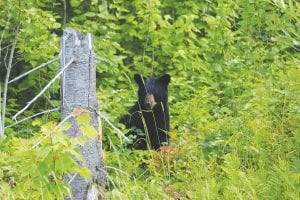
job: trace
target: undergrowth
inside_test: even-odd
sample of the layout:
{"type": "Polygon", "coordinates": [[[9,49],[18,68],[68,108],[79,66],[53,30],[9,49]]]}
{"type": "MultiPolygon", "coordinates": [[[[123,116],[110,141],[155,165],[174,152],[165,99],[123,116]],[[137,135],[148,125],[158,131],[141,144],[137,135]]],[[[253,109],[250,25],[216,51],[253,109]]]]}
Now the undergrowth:
{"type": "MultiPolygon", "coordinates": [[[[240,199],[297,200],[300,196],[300,104],[299,66],[300,52],[300,2],[295,0],[257,0],[253,1],[237,0],[176,1],[172,0],[141,0],[69,1],[32,1],[2,0],[0,16],[1,37],[0,48],[0,79],[4,81],[10,60],[13,65],[10,78],[16,77],[59,55],[59,41],[63,28],[70,27],[92,34],[96,56],[105,58],[106,62],[97,62],[97,88],[100,110],[111,122],[128,136],[128,130],[118,121],[136,101],[136,93],[132,78],[134,73],[141,73],[145,76],[160,76],[167,73],[171,76],[169,96],[171,145],[159,151],[148,150],[142,151],[128,149],[122,136],[103,120],[103,143],[106,169],[108,173],[106,192],[108,199],[228,199],[240,199]],[[12,59],[8,59],[18,29],[16,49],[12,59]]],[[[58,138],[53,144],[48,140],[38,145],[34,145],[48,134],[44,127],[49,127],[49,121],[61,119],[58,112],[28,120],[14,126],[13,116],[52,79],[59,68],[56,62],[13,83],[8,89],[7,108],[5,112],[5,139],[0,140],[0,198],[13,199],[60,199],[71,190],[62,180],[63,174],[81,170],[82,175],[88,175],[88,170],[81,169],[71,159],[77,151],[74,145],[83,142],[70,140],[59,130],[52,136],[58,138]],[[60,156],[60,168],[54,169],[55,158],[52,153],[60,156]]],[[[25,112],[23,118],[60,105],[58,82],[25,112]]],[[[6,83],[0,82],[0,88],[6,83]]]]}
{"type": "MultiPolygon", "coordinates": [[[[171,147],[166,147],[159,151],[148,150],[144,151],[126,149],[120,140],[113,140],[114,131],[105,126],[106,132],[111,133],[105,154],[105,160],[109,176],[107,190],[108,199],[245,199],[298,199],[300,195],[300,151],[299,112],[298,101],[299,97],[297,80],[300,72],[292,68],[283,73],[279,72],[280,82],[275,82],[272,78],[265,80],[257,80],[251,87],[240,94],[229,99],[223,96],[221,92],[208,87],[203,87],[191,94],[191,98],[184,101],[173,100],[170,104],[171,112],[171,147]]],[[[116,105],[124,95],[112,98],[111,105],[116,105]]],[[[110,105],[106,105],[103,110],[108,109],[110,105]]],[[[123,108],[122,112],[126,112],[123,108]]]]}

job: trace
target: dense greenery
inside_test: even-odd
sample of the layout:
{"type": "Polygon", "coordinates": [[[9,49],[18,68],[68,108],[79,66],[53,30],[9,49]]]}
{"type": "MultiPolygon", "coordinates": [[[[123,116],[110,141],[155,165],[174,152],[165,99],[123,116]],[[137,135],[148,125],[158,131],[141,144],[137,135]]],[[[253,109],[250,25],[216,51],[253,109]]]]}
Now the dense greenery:
{"type": "Polygon", "coordinates": [[[67,174],[72,177],[71,172],[80,174],[81,176],[90,177],[90,171],[85,167],[78,166],[74,159],[75,158],[81,162],[82,157],[75,145],[84,145],[87,140],[85,139],[95,137],[97,131],[89,126],[89,115],[83,114],[77,117],[80,128],[84,134],[82,136],[70,139],[63,131],[67,130],[71,127],[71,123],[63,123],[57,124],[53,122],[50,122],[41,126],[41,132],[36,134],[30,139],[25,139],[9,138],[1,142],[1,158],[0,162],[1,170],[1,181],[0,190],[1,198],[6,199],[51,199],[58,198],[63,199],[63,197],[71,193],[69,186],[62,177],[67,174]]]}
{"type": "MultiPolygon", "coordinates": [[[[133,73],[141,73],[147,76],[168,73],[172,77],[169,94],[171,122],[172,147],[167,147],[159,151],[141,151],[125,149],[125,141],[104,121],[104,134],[105,162],[109,173],[107,191],[107,198],[113,199],[298,199],[300,195],[300,133],[299,122],[300,34],[300,3],[295,0],[259,0],[255,1],[233,0],[208,0],[204,1],[188,0],[183,1],[165,0],[132,1],[120,0],[73,0],[69,1],[1,0],[0,4],[1,48],[0,56],[1,89],[2,93],[10,55],[15,38],[17,39],[10,79],[59,55],[59,41],[63,28],[72,27],[93,34],[95,51],[98,56],[110,61],[97,63],[98,87],[98,94],[101,110],[112,122],[126,133],[124,126],[118,123],[120,117],[125,114],[136,98],[135,85],[132,80],[133,73]]],[[[61,177],[56,177],[57,185],[44,179],[52,171],[43,165],[55,161],[53,154],[61,155],[60,151],[68,152],[63,159],[65,163],[70,163],[70,171],[79,171],[78,166],[70,161],[74,147],[69,149],[63,144],[66,140],[59,131],[57,143],[46,142],[37,149],[31,149],[47,132],[44,127],[51,127],[59,118],[59,113],[53,113],[5,129],[6,138],[0,143],[0,196],[9,195],[10,198],[33,199],[22,195],[30,190],[37,198],[44,194],[59,198],[68,191],[61,181],[61,177]],[[42,173],[28,175],[28,169],[38,163],[42,173]],[[10,184],[13,177],[16,185],[10,184]],[[26,187],[27,183],[36,183],[26,187]]],[[[60,66],[55,63],[9,85],[6,115],[6,125],[14,124],[11,117],[39,92],[53,77],[60,66]]],[[[24,117],[40,111],[59,106],[59,81],[25,112],[24,117]]],[[[64,168],[56,173],[57,176],[68,169],[64,168]]]]}

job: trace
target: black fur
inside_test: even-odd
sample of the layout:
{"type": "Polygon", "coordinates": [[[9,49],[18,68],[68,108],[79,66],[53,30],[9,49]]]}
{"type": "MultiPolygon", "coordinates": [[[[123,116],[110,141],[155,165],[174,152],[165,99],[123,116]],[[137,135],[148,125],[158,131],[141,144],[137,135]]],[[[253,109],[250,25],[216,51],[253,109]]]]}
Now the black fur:
{"type": "Polygon", "coordinates": [[[151,77],[146,79],[137,73],[134,77],[135,82],[138,84],[138,100],[135,104],[129,111],[129,115],[125,115],[120,121],[122,123],[126,125],[126,127],[131,129],[130,133],[137,136],[132,146],[137,149],[148,149],[147,140],[151,149],[159,149],[163,144],[167,144],[169,140],[169,134],[168,136],[169,126],[169,119],[168,94],[168,85],[170,81],[170,76],[167,74],[159,78],[151,77]],[[149,96],[153,95],[156,105],[151,104],[146,100],[149,96]]]}

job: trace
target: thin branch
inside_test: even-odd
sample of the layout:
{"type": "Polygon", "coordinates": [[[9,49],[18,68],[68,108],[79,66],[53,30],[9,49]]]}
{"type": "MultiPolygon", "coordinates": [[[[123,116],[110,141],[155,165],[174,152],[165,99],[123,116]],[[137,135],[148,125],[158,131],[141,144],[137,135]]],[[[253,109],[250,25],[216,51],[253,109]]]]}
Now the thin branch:
{"type": "Polygon", "coordinates": [[[73,58],[67,63],[68,64],[64,66],[55,76],[44,88],[40,93],[29,102],[28,102],[26,106],[12,117],[13,120],[15,120],[17,116],[18,116],[22,113],[38,98],[47,90],[64,71],[67,67],[69,67],[74,60],[74,58],[73,58]]]}
{"type": "Polygon", "coordinates": [[[152,14],[152,8],[151,11],[149,13],[147,20],[147,32],[146,41],[144,45],[142,60],[143,65],[145,64],[144,62],[146,53],[146,49],[148,48],[149,39],[150,35],[150,16],[151,18],[150,14],[152,14]]]}
{"type": "MultiPolygon", "coordinates": [[[[10,47],[10,46],[12,46],[12,44],[9,44],[4,47],[0,49],[0,51],[2,51],[10,47]]],[[[2,63],[0,62],[0,64],[2,63]]],[[[0,40],[1,41],[1,40],[0,40]]],[[[1,43],[1,42],[0,43],[1,43]]],[[[1,44],[0,44],[1,45],[1,44]]],[[[1,58],[1,57],[0,57],[1,58]]],[[[0,61],[1,61],[1,60],[0,61]]]]}
{"type": "MultiPolygon", "coordinates": [[[[20,59],[16,61],[12,66],[13,67],[14,67],[19,63],[23,61],[20,59]]],[[[16,59],[22,56],[20,55],[18,56],[13,57],[16,59]]]]}
{"type": "Polygon", "coordinates": [[[75,178],[78,174],[76,172],[68,182],[69,186],[71,183],[75,178]]]}
{"type": "Polygon", "coordinates": [[[101,57],[95,56],[95,59],[102,62],[105,62],[113,66],[117,66],[109,60],[101,57]]]}
{"type": "Polygon", "coordinates": [[[67,24],[66,23],[67,13],[67,9],[66,0],[63,0],[64,16],[63,14],[63,25],[67,24]]]}
{"type": "Polygon", "coordinates": [[[71,113],[63,119],[56,127],[55,130],[56,130],[64,123],[71,118],[73,113],[71,113]]]}
{"type": "Polygon", "coordinates": [[[95,59],[100,61],[103,62],[108,62],[108,60],[104,58],[100,57],[97,57],[96,55],[95,59]]]}
{"type": "Polygon", "coordinates": [[[131,141],[128,139],[129,138],[125,136],[120,129],[119,129],[110,122],[109,119],[100,112],[97,111],[96,113],[108,123],[115,131],[127,141],[131,141]]]}
{"type": "Polygon", "coordinates": [[[9,61],[8,65],[5,79],[4,84],[3,98],[1,118],[1,128],[0,137],[3,136],[4,136],[5,118],[6,106],[7,98],[8,82],[12,66],[13,58],[17,41],[19,29],[19,26],[17,26],[14,40],[10,53],[9,61]]]}
{"type": "Polygon", "coordinates": [[[60,110],[60,108],[54,108],[56,109],[52,109],[48,110],[38,113],[35,114],[30,116],[18,121],[15,123],[5,127],[6,128],[8,128],[14,126],[27,120],[43,114],[48,114],[48,113],[60,110]]]}
{"type": "Polygon", "coordinates": [[[8,68],[7,63],[6,61],[9,53],[9,48],[7,48],[5,53],[3,61],[4,61],[4,65],[7,71],[8,68]]]}
{"type": "Polygon", "coordinates": [[[292,45],[292,49],[293,47],[296,51],[300,52],[300,48],[295,47],[297,46],[292,45]]]}
{"type": "Polygon", "coordinates": [[[13,79],[8,82],[8,84],[9,84],[16,81],[25,76],[31,73],[32,72],[37,70],[43,67],[55,62],[59,60],[59,58],[55,58],[51,60],[46,62],[47,63],[44,63],[40,65],[39,66],[32,69],[13,79]]]}
{"type": "Polygon", "coordinates": [[[3,31],[2,32],[0,41],[0,67],[1,65],[1,60],[2,62],[1,57],[2,53],[1,52],[3,50],[6,48],[7,48],[11,45],[7,45],[6,47],[2,48],[2,43],[4,36],[5,32],[7,28],[10,23],[9,24],[11,17],[11,15],[8,19],[3,31]]]}

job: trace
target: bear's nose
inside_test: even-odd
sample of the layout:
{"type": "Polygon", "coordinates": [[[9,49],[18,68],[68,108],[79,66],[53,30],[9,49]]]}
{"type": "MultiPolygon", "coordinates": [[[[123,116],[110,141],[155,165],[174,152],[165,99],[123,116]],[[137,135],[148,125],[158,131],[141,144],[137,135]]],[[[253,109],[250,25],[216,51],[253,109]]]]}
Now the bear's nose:
{"type": "Polygon", "coordinates": [[[151,109],[157,104],[154,98],[153,94],[147,94],[145,100],[145,105],[147,109],[151,109]]]}
{"type": "Polygon", "coordinates": [[[151,109],[151,104],[149,103],[145,103],[146,110],[147,109],[151,109]]]}

